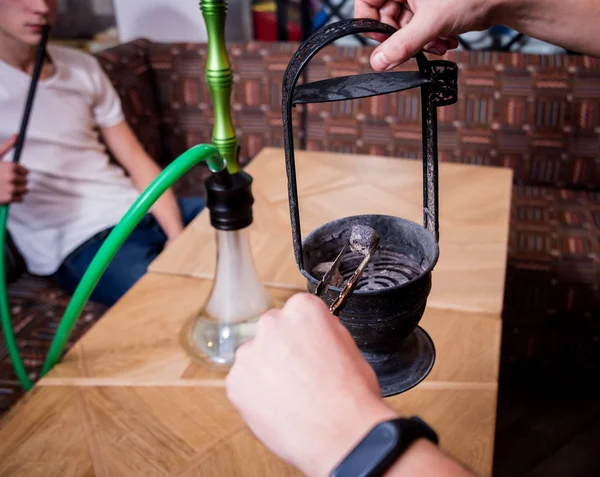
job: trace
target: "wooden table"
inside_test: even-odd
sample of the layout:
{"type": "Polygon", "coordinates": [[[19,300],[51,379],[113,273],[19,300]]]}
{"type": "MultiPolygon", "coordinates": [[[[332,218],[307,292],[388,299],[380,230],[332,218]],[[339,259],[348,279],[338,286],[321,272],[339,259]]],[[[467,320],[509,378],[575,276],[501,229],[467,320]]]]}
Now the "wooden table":
{"type": "MultiPolygon", "coordinates": [[[[214,233],[207,225],[207,214],[201,214],[176,243],[155,261],[150,272],[85,336],[47,377],[0,422],[0,475],[87,476],[149,475],[280,476],[297,475],[296,471],[277,459],[253,437],[225,397],[223,374],[194,364],[180,347],[178,334],[185,321],[201,307],[209,292],[214,261],[214,233]]],[[[509,170],[440,164],[441,256],[433,275],[433,290],[422,324],[436,343],[437,361],[429,377],[416,388],[388,400],[402,414],[419,413],[438,430],[444,448],[483,475],[491,474],[501,330],[500,319],[508,229],[511,175],[509,170]]],[[[305,231],[339,216],[374,212],[398,215],[420,221],[420,164],[416,162],[333,154],[299,153],[297,166],[301,200],[301,219],[305,231]]],[[[265,149],[247,169],[255,178],[256,220],[250,235],[257,269],[274,297],[282,301],[305,286],[292,257],[282,150],[265,149]]]]}

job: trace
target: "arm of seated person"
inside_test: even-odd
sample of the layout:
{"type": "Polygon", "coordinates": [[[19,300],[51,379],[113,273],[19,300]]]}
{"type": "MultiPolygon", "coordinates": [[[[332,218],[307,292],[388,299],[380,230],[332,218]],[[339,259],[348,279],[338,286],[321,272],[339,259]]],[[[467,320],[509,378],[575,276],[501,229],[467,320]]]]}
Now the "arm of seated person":
{"type": "MultiPolygon", "coordinates": [[[[101,128],[101,132],[106,143],[116,159],[129,174],[136,188],[141,192],[157,177],[161,169],[145,151],[125,120],[114,126],[101,128]]],[[[169,189],[154,205],[151,211],[167,236],[170,243],[183,231],[182,217],[174,193],[169,189]]]]}

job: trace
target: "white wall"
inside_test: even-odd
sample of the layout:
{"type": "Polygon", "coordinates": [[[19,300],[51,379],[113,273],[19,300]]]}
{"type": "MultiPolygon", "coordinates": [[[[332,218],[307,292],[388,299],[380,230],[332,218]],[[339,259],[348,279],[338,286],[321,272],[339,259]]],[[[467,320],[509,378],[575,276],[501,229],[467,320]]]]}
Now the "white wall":
{"type": "Polygon", "coordinates": [[[114,13],[113,4],[113,0],[92,0],[92,4],[94,8],[95,13],[99,15],[113,15],[114,13]]]}
{"type": "MultiPolygon", "coordinates": [[[[113,0],[91,0],[90,3],[92,7],[95,14],[100,15],[114,15],[113,0]]],[[[68,11],[68,6],[69,0],[58,0],[58,10],[60,13],[64,13],[68,11]]]]}
{"type": "MultiPolygon", "coordinates": [[[[138,38],[145,38],[159,42],[205,42],[207,37],[203,18],[199,9],[199,0],[113,0],[113,7],[115,11],[120,41],[125,42],[138,38]]],[[[229,6],[227,16],[226,37],[228,41],[248,41],[251,37],[251,28],[249,0],[234,0],[229,2],[229,6]]],[[[110,0],[95,0],[102,3],[110,0]]]]}

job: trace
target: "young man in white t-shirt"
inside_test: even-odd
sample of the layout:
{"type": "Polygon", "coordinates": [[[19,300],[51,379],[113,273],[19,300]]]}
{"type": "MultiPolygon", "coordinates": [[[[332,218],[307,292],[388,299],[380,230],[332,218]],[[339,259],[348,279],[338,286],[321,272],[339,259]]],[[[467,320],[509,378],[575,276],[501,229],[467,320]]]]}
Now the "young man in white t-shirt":
{"type": "MultiPolygon", "coordinates": [[[[50,45],[40,78],[20,164],[12,164],[13,147],[31,79],[36,49],[41,39],[41,26],[54,21],[58,0],[0,0],[0,159],[0,203],[11,203],[8,228],[31,273],[53,277],[70,292],[75,288],[104,239],[144,189],[160,172],[158,165],[147,155],[124,119],[119,98],[96,59],[76,50],[50,45]],[[99,133],[121,166],[111,164],[105,148],[99,140],[99,133]]],[[[111,305],[144,274],[150,261],[182,232],[184,226],[203,208],[203,199],[195,198],[178,202],[170,190],[159,200],[125,243],[105,273],[92,297],[96,301],[111,305]]]]}

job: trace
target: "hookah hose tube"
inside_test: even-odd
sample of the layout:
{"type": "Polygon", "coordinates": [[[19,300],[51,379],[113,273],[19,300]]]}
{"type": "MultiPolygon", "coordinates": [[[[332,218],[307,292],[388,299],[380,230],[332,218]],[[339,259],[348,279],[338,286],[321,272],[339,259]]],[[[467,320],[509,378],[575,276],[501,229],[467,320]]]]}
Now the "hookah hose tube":
{"type": "MultiPolygon", "coordinates": [[[[75,291],[60,322],[42,370],[42,377],[52,368],[61,357],[76,321],[95,287],[114,256],[127,238],[143,217],[168,188],[199,162],[206,161],[217,182],[227,186],[229,182],[225,161],[214,146],[204,144],[193,147],[174,160],[144,191],[108,236],[85,273],[75,291]]],[[[2,314],[2,322],[8,350],[19,380],[27,391],[33,387],[20,356],[11,323],[5,274],[5,262],[3,258],[0,262],[0,310],[2,314]]],[[[5,224],[8,213],[7,207],[1,207],[0,212],[0,220],[5,224]]],[[[0,246],[4,246],[6,226],[0,228],[0,246]]]]}
{"type": "Polygon", "coordinates": [[[8,214],[8,206],[3,204],[0,208],[0,249],[2,253],[2,257],[0,257],[0,317],[7,350],[17,377],[22,386],[25,390],[29,390],[33,386],[25,367],[22,359],[12,325],[8,296],[6,270],[6,256],[5,252],[7,231],[6,229],[8,214]]]}
{"type": "MultiPolygon", "coordinates": [[[[18,379],[25,390],[31,389],[32,383],[29,377],[20,354],[17,341],[13,330],[8,299],[6,269],[6,259],[5,252],[9,204],[2,204],[0,208],[0,248],[2,256],[0,258],[0,319],[9,356],[18,379]]],[[[46,47],[51,27],[47,24],[42,27],[42,37],[37,49],[32,77],[13,157],[13,163],[19,163],[22,151],[37,86],[46,54],[46,47]]]]}
{"type": "MultiPolygon", "coordinates": [[[[225,187],[231,186],[229,174],[237,172],[239,167],[236,155],[237,145],[229,108],[232,80],[232,72],[227,56],[223,34],[226,3],[218,0],[201,0],[200,5],[211,37],[207,78],[215,104],[215,118],[220,120],[218,129],[216,120],[213,141],[217,147],[206,145],[199,145],[187,151],[166,168],[142,194],[109,235],[96,255],[74,293],[57,330],[42,370],[42,376],[46,374],[60,358],[76,321],[93,290],[108,265],[125,240],[154,203],[170,186],[193,166],[203,160],[207,161],[209,168],[214,173],[215,181],[225,187]]],[[[14,333],[11,326],[4,270],[6,266],[2,263],[0,281],[0,305],[7,344],[16,370],[23,387],[27,390],[32,387],[19,353],[14,333]]],[[[4,232],[8,210],[0,210],[0,227],[4,232]]],[[[25,116],[28,118],[30,107],[28,98],[25,116]]],[[[37,79],[32,84],[31,99],[35,90],[37,79]]],[[[6,237],[0,235],[0,245],[6,237]]],[[[44,55],[38,51],[43,61],[44,55]]]]}
{"type": "Polygon", "coordinates": [[[191,168],[202,160],[206,161],[216,180],[226,185],[229,176],[226,169],[226,162],[215,147],[211,145],[202,144],[189,149],[170,164],[146,189],[110,233],[97,253],[83,276],[70,301],[56,332],[42,370],[42,376],[46,374],[60,359],[76,321],[95,287],[109,264],[129,235],[160,196],[191,168]]]}

